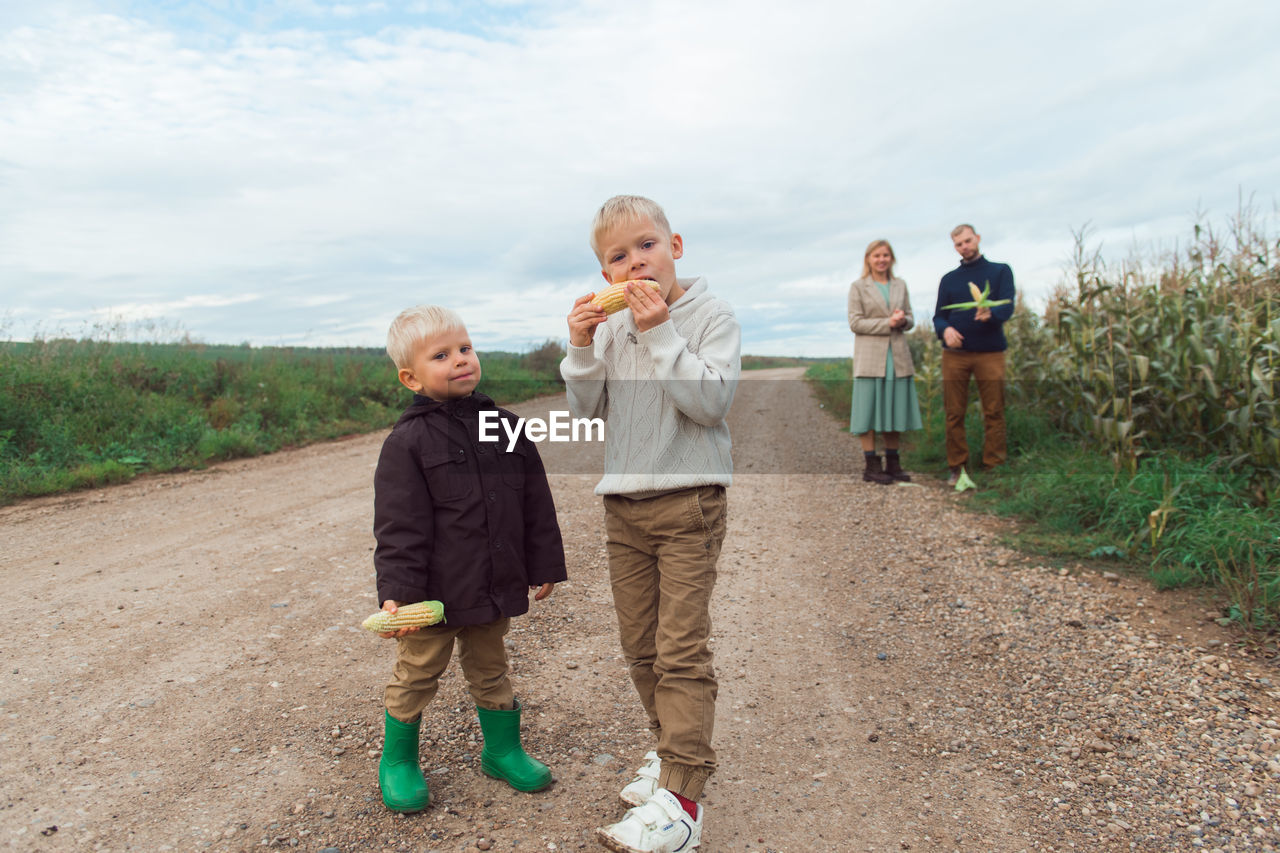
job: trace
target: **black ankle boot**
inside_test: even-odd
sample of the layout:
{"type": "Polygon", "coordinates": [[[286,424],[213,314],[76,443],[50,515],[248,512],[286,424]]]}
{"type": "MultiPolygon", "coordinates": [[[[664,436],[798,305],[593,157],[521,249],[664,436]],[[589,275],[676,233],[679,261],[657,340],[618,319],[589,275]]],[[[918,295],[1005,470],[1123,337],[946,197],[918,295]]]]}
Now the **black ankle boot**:
{"type": "Polygon", "coordinates": [[[900,464],[900,455],[896,452],[887,452],[885,456],[885,473],[895,481],[904,482],[910,482],[911,478],[909,474],[903,470],[900,464]]]}
{"type": "Polygon", "coordinates": [[[893,483],[893,478],[882,471],[881,460],[879,456],[873,453],[864,453],[865,467],[862,476],[862,480],[883,485],[887,485],[893,483]]]}

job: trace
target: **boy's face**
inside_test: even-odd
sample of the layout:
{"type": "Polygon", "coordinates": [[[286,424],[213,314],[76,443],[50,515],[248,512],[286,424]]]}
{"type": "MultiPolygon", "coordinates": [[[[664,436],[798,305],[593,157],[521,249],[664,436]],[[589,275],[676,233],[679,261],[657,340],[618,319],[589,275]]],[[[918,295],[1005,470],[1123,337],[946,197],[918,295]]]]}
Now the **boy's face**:
{"type": "Polygon", "coordinates": [[[409,365],[397,371],[399,380],[412,391],[438,401],[444,401],[469,395],[474,391],[481,377],[480,363],[464,327],[445,331],[419,340],[409,365]]]}
{"type": "Polygon", "coordinates": [[[602,275],[610,283],[638,279],[650,279],[658,282],[663,300],[668,301],[676,282],[675,261],[683,255],[682,238],[677,234],[668,236],[647,216],[634,221],[618,225],[602,234],[600,239],[602,275]]]}

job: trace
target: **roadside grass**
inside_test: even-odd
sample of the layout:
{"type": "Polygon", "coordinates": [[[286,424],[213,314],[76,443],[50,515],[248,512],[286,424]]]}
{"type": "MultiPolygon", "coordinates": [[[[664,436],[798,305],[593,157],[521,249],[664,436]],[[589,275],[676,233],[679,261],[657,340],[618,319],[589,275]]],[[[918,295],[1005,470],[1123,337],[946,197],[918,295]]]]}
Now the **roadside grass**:
{"type": "MultiPolygon", "coordinates": [[[[63,339],[0,343],[0,502],[122,482],[141,474],[202,467],[212,463],[389,427],[413,396],[397,382],[392,365],[380,349],[263,348],[63,339]]],[[[557,367],[562,351],[556,342],[548,342],[528,353],[482,353],[483,380],[479,389],[504,405],[562,389],[557,367]]]]}
{"type": "MultiPolygon", "coordinates": [[[[965,494],[967,507],[1018,520],[1018,530],[1007,538],[1011,545],[1056,561],[1087,562],[1145,576],[1159,589],[1209,587],[1225,601],[1220,622],[1242,626],[1252,642],[1272,642],[1280,621],[1280,506],[1258,502],[1250,476],[1216,458],[1188,459],[1173,451],[1153,451],[1131,472],[1083,437],[1067,435],[1026,401],[1010,400],[1006,410],[1009,462],[995,472],[970,472],[979,489],[965,494]]],[[[925,429],[902,434],[904,465],[915,474],[941,479],[946,473],[943,420],[937,384],[916,379],[925,429]]],[[[813,365],[805,375],[821,405],[842,424],[848,425],[851,388],[850,362],[813,365]]],[[[965,419],[970,448],[981,447],[981,414],[975,398],[965,419]]],[[[859,450],[851,435],[850,453],[859,450]]]]}

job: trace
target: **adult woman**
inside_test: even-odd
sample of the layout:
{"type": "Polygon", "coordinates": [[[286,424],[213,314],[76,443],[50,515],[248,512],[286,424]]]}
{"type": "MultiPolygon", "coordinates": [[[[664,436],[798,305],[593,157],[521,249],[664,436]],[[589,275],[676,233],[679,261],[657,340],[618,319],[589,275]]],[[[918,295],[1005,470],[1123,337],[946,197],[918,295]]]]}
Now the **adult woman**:
{"type": "Polygon", "coordinates": [[[888,240],[874,240],[865,251],[862,277],[851,283],[848,301],[849,325],[855,336],[852,401],[850,431],[860,436],[865,462],[863,480],[880,484],[910,481],[910,477],[901,467],[899,455],[899,435],[901,431],[923,428],[914,383],[913,362],[903,334],[915,325],[905,282],[892,275],[896,259],[888,240]],[[885,451],[884,467],[875,449],[875,434],[882,432],[885,451]]]}

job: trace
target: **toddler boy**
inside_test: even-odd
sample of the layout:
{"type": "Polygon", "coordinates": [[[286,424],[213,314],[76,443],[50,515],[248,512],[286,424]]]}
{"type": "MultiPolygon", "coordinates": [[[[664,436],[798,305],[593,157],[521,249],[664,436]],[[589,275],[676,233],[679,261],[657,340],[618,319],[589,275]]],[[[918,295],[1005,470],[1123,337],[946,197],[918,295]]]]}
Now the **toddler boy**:
{"type": "Polygon", "coordinates": [[[435,306],[417,306],[399,314],[388,332],[387,351],[398,369],[398,378],[415,396],[383,444],[375,475],[375,561],[378,599],[390,613],[402,604],[435,599],[444,604],[445,623],[381,634],[398,640],[393,678],[384,690],[385,742],[378,772],[384,805],[399,813],[425,809],[430,796],[419,762],[419,734],[422,710],[433,698],[457,640],[459,664],[475,702],[483,737],[481,770],[521,791],[539,791],[553,782],[549,768],[525,754],[520,741],[520,708],[510,683],[504,641],[510,618],[528,612],[528,588],[539,587],[534,600],[545,599],[566,575],[562,541],[551,493],[536,446],[521,433],[516,444],[479,442],[479,412],[493,410],[514,429],[517,417],[474,390],[482,377],[479,361],[461,319],[453,311],[435,306]]]}

